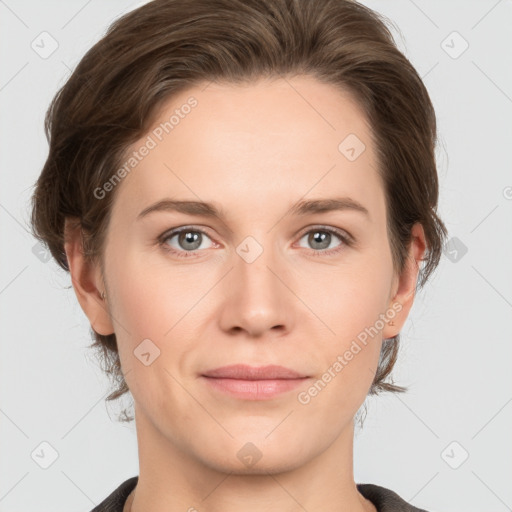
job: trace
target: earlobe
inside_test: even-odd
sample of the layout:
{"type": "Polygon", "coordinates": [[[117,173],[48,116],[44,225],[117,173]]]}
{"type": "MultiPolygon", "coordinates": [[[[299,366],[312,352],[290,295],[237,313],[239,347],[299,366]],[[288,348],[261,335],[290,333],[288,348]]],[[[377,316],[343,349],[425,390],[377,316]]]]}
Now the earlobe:
{"type": "Polygon", "coordinates": [[[106,335],[112,334],[114,330],[109,313],[106,300],[103,299],[102,294],[104,290],[104,285],[99,266],[87,261],[84,255],[82,233],[80,224],[74,219],[66,218],[65,223],[65,242],[64,247],[69,267],[72,284],[81,307],[91,323],[91,327],[99,334],[106,335]]]}
{"type": "Polygon", "coordinates": [[[389,317],[392,318],[393,325],[389,321],[382,332],[383,338],[393,338],[401,331],[413,304],[418,280],[421,263],[426,251],[426,244],[423,226],[417,222],[412,228],[411,233],[411,240],[407,257],[407,260],[402,273],[397,280],[397,289],[388,306],[389,317]]]}

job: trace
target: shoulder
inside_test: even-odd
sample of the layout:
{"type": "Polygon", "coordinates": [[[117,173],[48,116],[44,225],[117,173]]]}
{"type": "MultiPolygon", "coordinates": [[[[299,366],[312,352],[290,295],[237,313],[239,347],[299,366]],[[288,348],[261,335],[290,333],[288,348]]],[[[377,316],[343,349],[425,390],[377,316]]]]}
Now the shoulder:
{"type": "Polygon", "coordinates": [[[124,505],[129,494],[135,487],[138,481],[138,476],[134,476],[125,481],[90,512],[122,512],[124,505]]]}
{"type": "Polygon", "coordinates": [[[374,504],[378,512],[428,512],[425,510],[412,506],[396,493],[389,489],[373,484],[361,484],[356,484],[358,490],[363,496],[374,504]]]}

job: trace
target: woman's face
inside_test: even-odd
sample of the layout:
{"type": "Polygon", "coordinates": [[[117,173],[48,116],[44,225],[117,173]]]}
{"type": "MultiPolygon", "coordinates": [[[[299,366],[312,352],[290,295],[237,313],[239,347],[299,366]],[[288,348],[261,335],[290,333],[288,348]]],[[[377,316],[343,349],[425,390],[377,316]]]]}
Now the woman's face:
{"type": "Polygon", "coordinates": [[[168,102],[149,132],[131,147],[137,154],[125,169],[131,169],[118,186],[107,238],[105,268],[108,306],[119,347],[123,371],[136,405],[137,422],[180,450],[211,467],[242,472],[246,454],[258,458],[257,470],[295,467],[321,453],[352,427],[353,418],[368,393],[377,368],[382,338],[396,335],[405,317],[394,297],[400,282],[393,272],[386,222],[385,198],[370,132],[361,111],[348,95],[307,76],[289,80],[261,81],[247,86],[208,84],[188,89],[168,102]],[[222,381],[204,377],[210,370],[237,363],[252,366],[281,365],[307,378],[290,382],[290,390],[274,393],[276,382],[245,383],[235,394],[219,385],[222,381]],[[209,203],[209,208],[191,205],[143,212],[162,201],[209,203]],[[308,202],[335,200],[345,208],[316,208],[308,202]],[[395,328],[384,324],[394,316],[395,328]],[[182,235],[171,232],[186,226],[182,235]]]}

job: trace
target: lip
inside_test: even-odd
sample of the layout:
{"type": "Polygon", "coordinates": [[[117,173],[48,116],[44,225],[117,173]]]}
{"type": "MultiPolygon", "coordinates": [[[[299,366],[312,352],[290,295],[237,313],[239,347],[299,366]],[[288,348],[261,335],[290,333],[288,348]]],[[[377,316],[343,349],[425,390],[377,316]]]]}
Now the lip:
{"type": "Polygon", "coordinates": [[[236,364],[234,365],[225,366],[206,371],[203,376],[217,378],[249,380],[265,380],[288,379],[299,379],[308,377],[296,371],[279,365],[271,365],[255,367],[244,364],[236,364]]]}
{"type": "Polygon", "coordinates": [[[269,400],[279,395],[292,390],[304,383],[309,377],[301,374],[291,369],[280,366],[272,365],[256,367],[239,364],[219,368],[205,372],[201,377],[215,390],[229,395],[236,398],[247,400],[269,400]]]}

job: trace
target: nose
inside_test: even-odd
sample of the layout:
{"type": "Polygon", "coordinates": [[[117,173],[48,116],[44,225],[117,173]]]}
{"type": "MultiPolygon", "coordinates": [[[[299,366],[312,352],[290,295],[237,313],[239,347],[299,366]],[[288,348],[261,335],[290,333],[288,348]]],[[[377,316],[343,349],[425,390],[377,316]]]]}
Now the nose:
{"type": "Polygon", "coordinates": [[[281,336],[293,329],[294,315],[294,295],[287,286],[287,271],[283,270],[284,262],[279,262],[272,255],[270,249],[263,251],[254,261],[249,262],[237,254],[234,259],[234,267],[223,282],[225,301],[221,310],[219,322],[222,329],[226,332],[235,333],[243,331],[252,337],[271,336],[281,336]]]}

